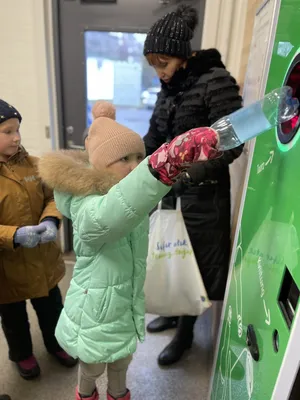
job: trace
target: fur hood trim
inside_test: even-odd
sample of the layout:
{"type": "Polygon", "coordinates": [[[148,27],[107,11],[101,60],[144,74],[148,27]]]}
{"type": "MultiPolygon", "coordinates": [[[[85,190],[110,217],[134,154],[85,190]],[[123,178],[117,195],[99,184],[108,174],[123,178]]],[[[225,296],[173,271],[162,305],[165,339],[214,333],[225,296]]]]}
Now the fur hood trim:
{"type": "Polygon", "coordinates": [[[85,196],[95,194],[105,195],[111,187],[118,183],[117,178],[105,171],[97,171],[90,166],[87,152],[79,150],[61,150],[55,152],[49,153],[40,158],[39,163],[39,174],[44,183],[50,188],[59,192],[69,193],[78,196],[85,196]]]}

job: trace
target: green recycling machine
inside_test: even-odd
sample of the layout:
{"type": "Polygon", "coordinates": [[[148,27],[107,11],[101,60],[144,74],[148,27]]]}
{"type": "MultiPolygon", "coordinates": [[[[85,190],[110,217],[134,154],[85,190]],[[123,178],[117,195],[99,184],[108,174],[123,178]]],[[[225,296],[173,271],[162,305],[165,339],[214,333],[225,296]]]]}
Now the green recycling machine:
{"type": "MultiPolygon", "coordinates": [[[[228,282],[209,396],[209,400],[289,400],[300,399],[299,374],[300,346],[300,319],[299,304],[300,270],[300,120],[298,116],[292,120],[258,137],[247,145],[248,157],[248,164],[241,203],[238,224],[234,242],[228,282]]],[[[284,85],[292,86],[295,97],[300,98],[300,0],[264,0],[257,11],[244,92],[245,105],[250,104],[272,90],[284,85]]]]}

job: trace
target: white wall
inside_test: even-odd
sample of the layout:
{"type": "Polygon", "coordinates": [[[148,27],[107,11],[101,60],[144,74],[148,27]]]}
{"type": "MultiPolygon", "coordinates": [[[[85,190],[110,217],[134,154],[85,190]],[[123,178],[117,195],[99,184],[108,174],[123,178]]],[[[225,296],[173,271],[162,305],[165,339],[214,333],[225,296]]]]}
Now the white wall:
{"type": "MultiPolygon", "coordinates": [[[[54,63],[52,43],[51,4],[52,0],[0,0],[1,23],[0,28],[0,46],[1,50],[0,67],[0,98],[12,103],[20,112],[23,118],[21,127],[22,143],[30,154],[38,156],[57,147],[58,135],[55,95],[54,63]],[[46,127],[50,127],[50,137],[46,138],[46,127]]],[[[61,243],[64,250],[64,243],[62,238],[61,243]]],[[[60,233],[63,239],[63,228],[60,233]]]]}
{"type": "Polygon", "coordinates": [[[221,53],[223,59],[228,69],[236,78],[239,76],[242,54],[247,13],[248,0],[207,0],[206,3],[202,43],[202,48],[216,47],[221,53]]]}
{"type": "Polygon", "coordinates": [[[46,137],[46,127],[50,125],[49,96],[47,73],[47,67],[44,14],[43,9],[44,5],[43,0],[0,0],[1,19],[0,30],[0,46],[1,50],[0,73],[0,98],[12,103],[20,112],[23,117],[21,131],[23,144],[32,155],[39,155],[43,152],[50,150],[52,146],[51,139],[46,137]]]}
{"type": "MultiPolygon", "coordinates": [[[[202,42],[202,48],[206,48],[215,47],[221,52],[223,60],[227,68],[238,81],[241,86],[243,84],[244,76],[241,77],[240,71],[242,66],[244,45],[248,6],[255,0],[239,0],[207,0],[206,4],[202,42]]],[[[248,161],[248,145],[246,145],[242,154],[230,167],[231,183],[232,215],[232,234],[234,235],[236,226],[236,222],[240,205],[241,193],[247,165],[248,161]]],[[[255,15],[251,15],[252,20],[255,15]]]]}

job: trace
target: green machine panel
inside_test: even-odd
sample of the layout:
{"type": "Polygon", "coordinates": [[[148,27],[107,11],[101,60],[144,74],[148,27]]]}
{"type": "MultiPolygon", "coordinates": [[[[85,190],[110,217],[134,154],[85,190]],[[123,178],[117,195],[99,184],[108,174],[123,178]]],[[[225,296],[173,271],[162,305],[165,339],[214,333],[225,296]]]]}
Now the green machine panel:
{"type": "MultiPolygon", "coordinates": [[[[271,400],[272,395],[294,325],[298,307],[300,280],[300,142],[299,118],[295,117],[291,122],[269,131],[252,142],[252,160],[245,185],[243,205],[234,246],[218,348],[211,385],[210,400],[271,400]]],[[[295,96],[300,98],[300,0],[264,1],[258,13],[259,23],[256,27],[250,58],[252,68],[247,77],[257,94],[252,93],[253,99],[286,84],[292,86],[295,96]],[[254,82],[257,76],[254,63],[258,65],[264,63],[265,82],[261,82],[261,94],[254,82]],[[260,54],[256,46],[264,46],[260,50],[269,60],[258,59],[254,54],[260,54]],[[269,49],[262,40],[269,41],[269,49]]],[[[294,356],[300,358],[300,353],[294,356]]]]}

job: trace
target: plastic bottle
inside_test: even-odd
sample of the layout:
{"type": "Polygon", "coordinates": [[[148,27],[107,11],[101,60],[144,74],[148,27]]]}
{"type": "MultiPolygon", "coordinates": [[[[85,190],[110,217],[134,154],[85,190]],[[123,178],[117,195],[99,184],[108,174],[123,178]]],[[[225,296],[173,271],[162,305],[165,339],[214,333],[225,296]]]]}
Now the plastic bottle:
{"type": "Polygon", "coordinates": [[[219,150],[226,150],[234,148],[266,131],[275,126],[285,122],[296,116],[299,112],[299,100],[292,97],[292,89],[288,86],[284,86],[273,91],[268,94],[262,99],[229,115],[218,120],[211,127],[218,132],[220,141],[219,150]]]}

